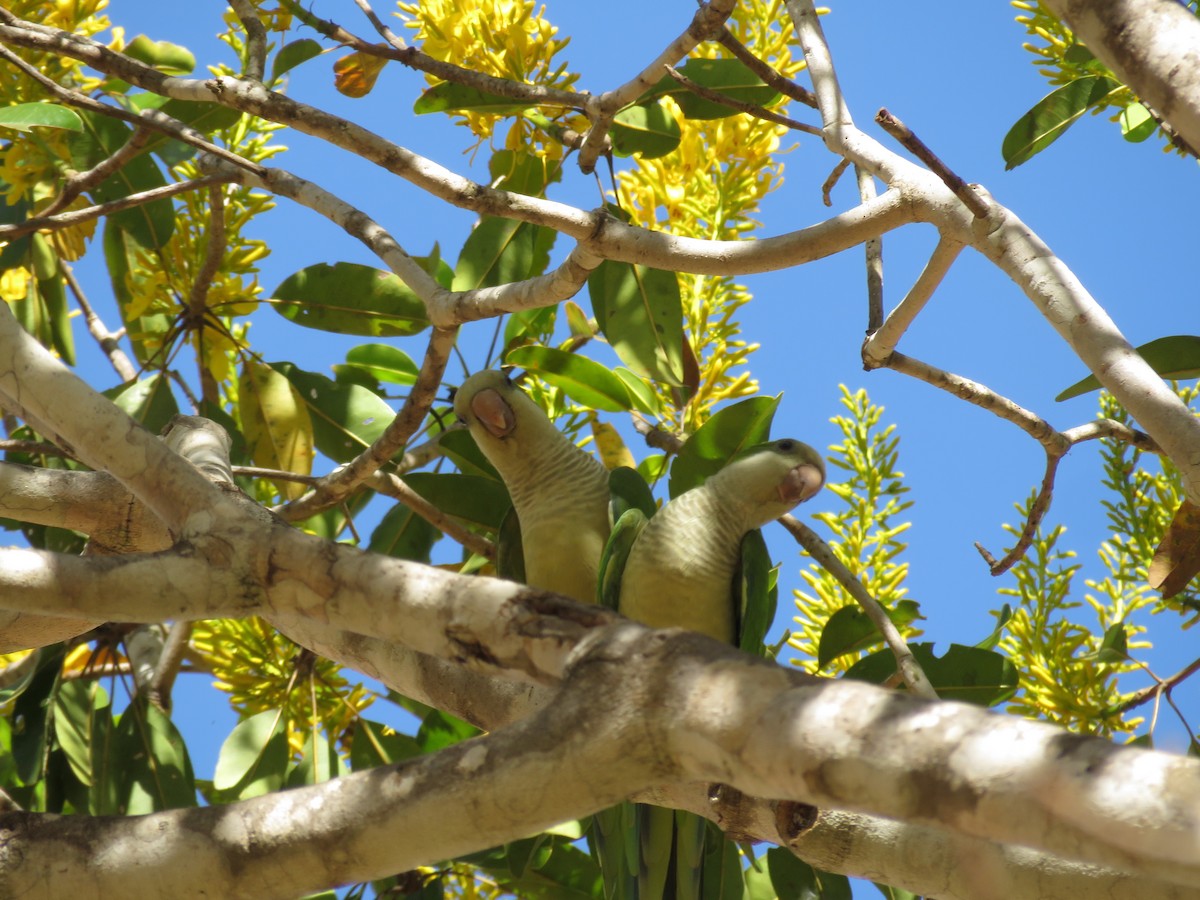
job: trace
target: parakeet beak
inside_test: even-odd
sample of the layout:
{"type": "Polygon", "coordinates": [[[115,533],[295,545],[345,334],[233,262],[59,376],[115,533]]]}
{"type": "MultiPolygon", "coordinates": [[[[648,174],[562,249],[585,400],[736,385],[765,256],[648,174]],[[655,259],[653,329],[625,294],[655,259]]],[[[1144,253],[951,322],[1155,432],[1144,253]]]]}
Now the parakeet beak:
{"type": "Polygon", "coordinates": [[[777,491],[780,501],[788,504],[795,505],[805,501],[818,493],[824,483],[824,475],[818,467],[808,463],[803,463],[792,468],[778,486],[777,491]]]}
{"type": "Polygon", "coordinates": [[[495,389],[480,390],[470,401],[471,410],[473,414],[490,434],[497,438],[503,438],[509,435],[515,426],[515,416],[511,407],[495,389]]]}

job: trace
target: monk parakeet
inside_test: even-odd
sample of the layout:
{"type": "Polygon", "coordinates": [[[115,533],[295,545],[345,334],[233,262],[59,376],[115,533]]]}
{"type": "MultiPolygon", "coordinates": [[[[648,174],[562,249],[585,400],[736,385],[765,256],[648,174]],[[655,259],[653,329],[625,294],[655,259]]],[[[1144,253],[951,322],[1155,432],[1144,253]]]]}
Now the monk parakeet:
{"type": "Polygon", "coordinates": [[[479,448],[499,472],[509,492],[520,526],[526,583],[585,602],[595,602],[599,560],[610,531],[609,473],[600,462],[574,444],[555,428],[545,413],[501,372],[487,369],[469,377],[455,393],[454,408],[458,417],[466,423],[479,448]]]}
{"type": "MultiPolygon", "coordinates": [[[[761,551],[761,537],[756,530],[817,493],[825,482],[825,462],[815,449],[796,440],[784,439],[761,444],[744,452],[701,485],[676,496],[648,521],[635,510],[625,514],[615,526],[601,566],[601,602],[615,606],[625,615],[652,627],[686,627],[759,655],[772,612],[747,606],[746,577],[736,578],[740,562],[761,551]]],[[[718,830],[693,814],[639,804],[631,815],[637,834],[636,857],[628,842],[623,846],[628,868],[614,895],[628,897],[627,885],[636,877],[638,900],[694,900],[701,897],[706,832],[710,830],[724,846],[718,830]]],[[[626,811],[626,828],[632,819],[626,811]]]]}

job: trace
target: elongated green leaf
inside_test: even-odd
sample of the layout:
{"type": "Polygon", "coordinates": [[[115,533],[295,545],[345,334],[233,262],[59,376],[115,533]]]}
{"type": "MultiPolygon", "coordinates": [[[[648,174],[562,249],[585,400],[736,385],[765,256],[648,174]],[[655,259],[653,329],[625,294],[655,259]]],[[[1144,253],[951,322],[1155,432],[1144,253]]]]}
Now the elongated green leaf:
{"type": "Polygon", "coordinates": [[[444,474],[419,472],[404,476],[404,481],[417,493],[444,512],[468,523],[496,531],[511,503],[508,493],[503,484],[489,478],[451,473],[444,474]]]}
{"type": "MultiPolygon", "coordinates": [[[[883,639],[874,624],[858,605],[850,605],[837,610],[827,621],[821,633],[818,650],[818,666],[823,667],[841,655],[881,643],[883,639]]],[[[904,626],[921,617],[918,603],[910,600],[901,600],[894,609],[887,610],[889,618],[898,626],[904,626]]]]}
{"type": "Polygon", "coordinates": [[[38,781],[43,776],[50,719],[49,711],[57,690],[63,660],[66,654],[66,644],[57,644],[38,649],[35,671],[28,688],[17,697],[11,718],[22,726],[12,737],[12,752],[21,781],[28,785],[38,781]]]}
{"type": "MultiPolygon", "coordinates": [[[[0,273],[23,264],[30,250],[33,235],[27,235],[10,240],[5,247],[0,248],[0,273]]],[[[25,221],[29,217],[30,209],[29,202],[22,198],[10,206],[5,203],[0,203],[0,224],[7,225],[17,224],[25,221]]]]}
{"type": "Polygon", "coordinates": [[[677,148],[681,139],[681,130],[678,123],[660,102],[655,101],[646,104],[627,107],[616,114],[610,133],[614,153],[620,156],[629,156],[637,154],[646,159],[653,159],[667,155],[677,148]]]}
{"type": "Polygon", "coordinates": [[[699,484],[718,471],[739,452],[768,439],[771,422],[780,401],[780,396],[748,398],[718,411],[687,440],[671,468],[669,493],[672,498],[699,484]]]}
{"type": "Polygon", "coordinates": [[[476,226],[466,240],[455,268],[452,289],[456,291],[470,290],[523,280],[543,273],[549,262],[549,256],[556,234],[552,229],[500,217],[484,217],[476,226]]]}
{"type": "Polygon", "coordinates": [[[562,164],[561,160],[507,150],[498,150],[493,152],[488,164],[492,183],[505,190],[535,196],[544,196],[546,185],[562,180],[562,164]]]}
{"type": "Polygon", "coordinates": [[[1056,140],[1089,109],[1101,103],[1109,96],[1123,89],[1121,84],[1106,76],[1097,75],[1084,77],[1057,88],[1037,103],[1010,128],[1002,143],[1002,154],[1008,170],[1027,161],[1056,140]]]}
{"type": "Polygon", "coordinates": [[[345,774],[345,768],[340,759],[333,738],[316,736],[310,731],[304,746],[301,758],[289,771],[285,780],[285,786],[290,788],[322,783],[345,774]]]}
{"type": "Polygon", "coordinates": [[[395,412],[382,398],[360,385],[335,382],[317,373],[307,372],[289,362],[271,363],[272,368],[286,378],[293,386],[311,424],[313,439],[318,450],[336,462],[348,462],[373,443],[384,433],[394,418],[395,412]]]}
{"type": "Polygon", "coordinates": [[[47,103],[22,103],[0,109],[0,127],[27,133],[36,127],[45,127],[79,132],[83,130],[83,123],[78,113],[68,107],[47,103]]]}
{"type": "Polygon", "coordinates": [[[340,262],[332,265],[322,263],[304,268],[285,279],[273,293],[272,307],[282,316],[300,325],[330,332],[378,337],[410,336],[428,327],[424,305],[414,292],[392,273],[355,263],[340,262]]]}
{"type": "Polygon", "coordinates": [[[353,742],[351,746],[350,761],[352,770],[360,771],[382,765],[390,765],[420,755],[421,750],[415,739],[410,736],[398,732],[381,723],[359,718],[355,726],[353,742]]]}
{"type": "Polygon", "coordinates": [[[271,81],[274,82],[287,72],[299,65],[321,54],[323,50],[319,42],[310,38],[303,38],[286,44],[280,50],[273,60],[271,71],[271,81]]]}
{"type": "MultiPolygon", "coordinates": [[[[68,144],[73,166],[80,171],[89,169],[121,148],[132,135],[132,130],[123,123],[110,117],[82,110],[80,114],[84,128],[81,133],[71,135],[68,144]]],[[[114,214],[110,220],[132,235],[139,244],[148,249],[163,247],[174,231],[174,209],[170,199],[164,198],[114,214]]],[[[135,157],[91,191],[91,195],[98,202],[106,202],[165,185],[166,179],[151,157],[144,153],[135,157]]]]}
{"type": "MultiPolygon", "coordinates": [[[[763,82],[752,70],[739,60],[727,57],[726,59],[691,59],[677,70],[694,82],[736,100],[761,106],[769,106],[781,96],[777,91],[763,82]]],[[[715,119],[737,114],[731,107],[702,98],[666,74],[658,83],[639,99],[639,104],[668,94],[673,97],[686,117],[693,119],[715,119]]]]}
{"type": "Polygon", "coordinates": [[[171,391],[168,379],[159,372],[142,379],[121,385],[103,392],[105,396],[113,400],[115,404],[152,433],[158,434],[170,419],[179,413],[178,405],[171,391]]]}
{"type": "Polygon", "coordinates": [[[440,447],[447,457],[451,459],[463,474],[483,476],[498,481],[502,481],[499,473],[478,447],[472,435],[465,428],[460,430],[450,430],[443,433],[438,441],[440,447]]]}
{"type": "Polygon", "coordinates": [[[134,273],[134,261],[140,246],[134,237],[111,219],[105,222],[102,241],[105,260],[114,296],[117,300],[122,319],[137,359],[143,364],[150,362],[160,340],[171,328],[171,320],[166,314],[150,313],[132,317],[129,314],[134,298],[129,282],[137,277],[134,273]]]}
{"type": "MultiPolygon", "coordinates": [[[[931,642],[908,645],[941,699],[958,700],[984,706],[996,705],[1013,696],[1018,686],[1018,677],[1014,664],[1004,656],[993,651],[953,643],[942,657],[935,656],[931,642]]],[[[848,670],[845,677],[877,683],[882,683],[893,675],[896,670],[895,657],[891,650],[881,650],[862,659],[848,670]]]]}
{"type": "Polygon", "coordinates": [[[372,343],[360,345],[347,352],[345,365],[334,365],[334,370],[341,378],[342,370],[356,368],[369,373],[371,377],[379,381],[410,386],[415,380],[419,368],[407,353],[390,345],[372,343]]]}
{"type": "Polygon", "coordinates": [[[438,530],[401,503],[396,503],[384,516],[371,535],[368,549],[375,553],[426,563],[430,562],[430,554],[433,546],[442,535],[438,530]]]}
{"type": "Polygon", "coordinates": [[[605,367],[585,357],[553,348],[532,345],[515,349],[508,354],[506,361],[508,365],[524,368],[539,375],[551,384],[561,389],[573,400],[593,409],[615,412],[631,409],[632,402],[624,382],[605,367]]]}
{"type": "Polygon", "coordinates": [[[289,755],[287,737],[283,727],[282,718],[278,710],[265,710],[238,724],[224,741],[219,752],[212,785],[216,790],[228,793],[232,799],[245,799],[278,790],[284,783],[289,755]]]}
{"type": "MultiPolygon", "coordinates": [[[[1180,380],[1200,377],[1200,336],[1186,335],[1173,335],[1156,339],[1135,348],[1151,368],[1164,378],[1180,380]]],[[[1062,391],[1055,397],[1056,401],[1067,400],[1101,388],[1100,382],[1094,375],[1090,375],[1062,391]]]]}
{"type": "Polygon", "coordinates": [[[424,91],[414,104],[413,110],[417,115],[451,111],[472,111],[493,113],[497,115],[506,115],[516,113],[528,107],[528,103],[517,101],[476,88],[450,82],[443,82],[424,91]]]}
{"type": "MultiPolygon", "coordinates": [[[[308,412],[309,405],[285,375],[274,368],[247,357],[239,381],[239,398],[238,411],[243,435],[256,465],[302,474],[310,474],[313,455],[313,424],[308,412]]],[[[299,497],[305,489],[303,485],[291,482],[281,482],[278,487],[287,498],[299,497]]]]}
{"type": "Polygon", "coordinates": [[[479,729],[450,714],[434,709],[425,716],[415,738],[423,753],[430,753],[448,746],[462,742],[481,733],[479,729]]]}
{"type": "Polygon", "coordinates": [[[753,529],[745,535],[741,543],[737,580],[738,602],[737,644],[742,651],[757,656],[767,655],[766,646],[767,633],[775,617],[777,602],[777,593],[772,580],[772,562],[760,529],[753,529]]]}
{"type": "Polygon", "coordinates": [[[169,718],[154,705],[138,697],[122,714],[116,726],[113,737],[117,757],[125,762],[121,772],[119,791],[122,813],[126,815],[144,814],[165,809],[195,806],[195,777],[183,739],[169,718]]]}
{"type": "Polygon", "coordinates": [[[682,307],[677,275],[672,272],[608,260],[602,263],[588,279],[588,288],[598,326],[624,364],[639,375],[667,384],[680,385],[683,378],[682,346],[683,342],[682,307]]]}
{"type": "Polygon", "coordinates": [[[154,41],[145,35],[138,35],[126,45],[123,51],[126,55],[155,68],[169,75],[186,75],[193,71],[196,63],[194,55],[185,47],[165,41],[154,41]]]}
{"type": "Polygon", "coordinates": [[[78,679],[61,683],[55,698],[53,722],[56,742],[63,752],[76,776],[82,784],[90,787],[93,782],[92,759],[90,748],[92,728],[91,722],[98,686],[94,682],[89,684],[78,679]]]}
{"type": "Polygon", "coordinates": [[[115,815],[121,812],[120,780],[125,761],[117,756],[118,746],[115,736],[116,724],[113,718],[111,701],[102,688],[95,698],[91,722],[91,730],[89,742],[91,762],[92,780],[88,800],[88,812],[93,815],[115,815]]]}

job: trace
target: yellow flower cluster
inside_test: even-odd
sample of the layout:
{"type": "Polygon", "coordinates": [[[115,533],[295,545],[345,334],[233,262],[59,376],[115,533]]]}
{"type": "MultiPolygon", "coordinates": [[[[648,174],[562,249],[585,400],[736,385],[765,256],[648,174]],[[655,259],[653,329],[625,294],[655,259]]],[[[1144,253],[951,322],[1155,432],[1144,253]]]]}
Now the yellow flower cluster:
{"type": "MultiPolygon", "coordinates": [[[[483,74],[545,86],[568,88],[579,76],[566,71],[565,63],[555,66],[554,57],[567,46],[569,39],[556,39],[557,29],[544,18],[545,6],[536,9],[533,0],[482,0],[472,3],[462,3],[455,0],[420,0],[397,4],[409,18],[406,24],[425,53],[436,59],[450,62],[483,74]]],[[[482,140],[490,138],[498,118],[495,114],[463,112],[460,119],[482,140]]],[[[533,134],[527,122],[520,116],[505,143],[512,150],[533,134]]],[[[440,80],[427,75],[431,85],[440,80]]]]}
{"type": "Polygon", "coordinates": [[[343,677],[337,664],[321,657],[312,658],[311,666],[301,666],[301,648],[279,633],[263,619],[209,620],[194,623],[191,643],[209,666],[215,679],[214,686],[229,693],[231,704],[244,718],[271,709],[284,709],[290,745],[295,754],[301,752],[315,725],[323,728],[330,735],[338,739],[351,728],[360,713],[374,702],[374,695],[360,684],[352,685],[343,677]]]}
{"type": "MultiPolygon", "coordinates": [[[[781,185],[783,165],[775,157],[786,129],[743,114],[707,121],[686,120],[669,97],[663,101],[675,114],[683,135],[678,149],[660,159],[635,159],[633,169],[618,173],[616,199],[635,224],[680,235],[713,240],[730,240],[745,236],[759,224],[752,218],[764,196],[781,185]]],[[[748,290],[727,278],[680,275],[687,335],[700,366],[700,387],[683,409],[676,408],[670,391],[660,391],[664,412],[677,428],[688,434],[700,426],[721,401],[758,393],[758,385],[745,367],[758,345],[738,340],[737,310],[752,298],[748,290]]],[[[793,76],[803,65],[791,56],[790,36],[779,29],[782,3],[775,0],[755,0],[738,6],[728,26],[735,36],[786,76],[793,76]]],[[[696,48],[695,57],[715,58],[729,55],[722,46],[711,43],[696,48]]]]}

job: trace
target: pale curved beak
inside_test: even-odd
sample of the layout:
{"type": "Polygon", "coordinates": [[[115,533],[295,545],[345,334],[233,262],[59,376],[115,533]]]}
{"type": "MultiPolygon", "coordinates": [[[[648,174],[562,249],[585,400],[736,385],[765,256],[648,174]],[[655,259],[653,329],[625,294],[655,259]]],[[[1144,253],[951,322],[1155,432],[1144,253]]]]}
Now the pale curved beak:
{"type": "Polygon", "coordinates": [[[820,491],[826,478],[820,468],[808,463],[803,463],[792,468],[785,479],[780,483],[777,489],[780,501],[794,505],[806,501],[820,491]]]}
{"type": "Polygon", "coordinates": [[[515,427],[515,416],[511,407],[495,389],[486,389],[480,391],[471,399],[470,404],[472,413],[489,433],[496,438],[503,438],[509,435],[515,427]]]}

